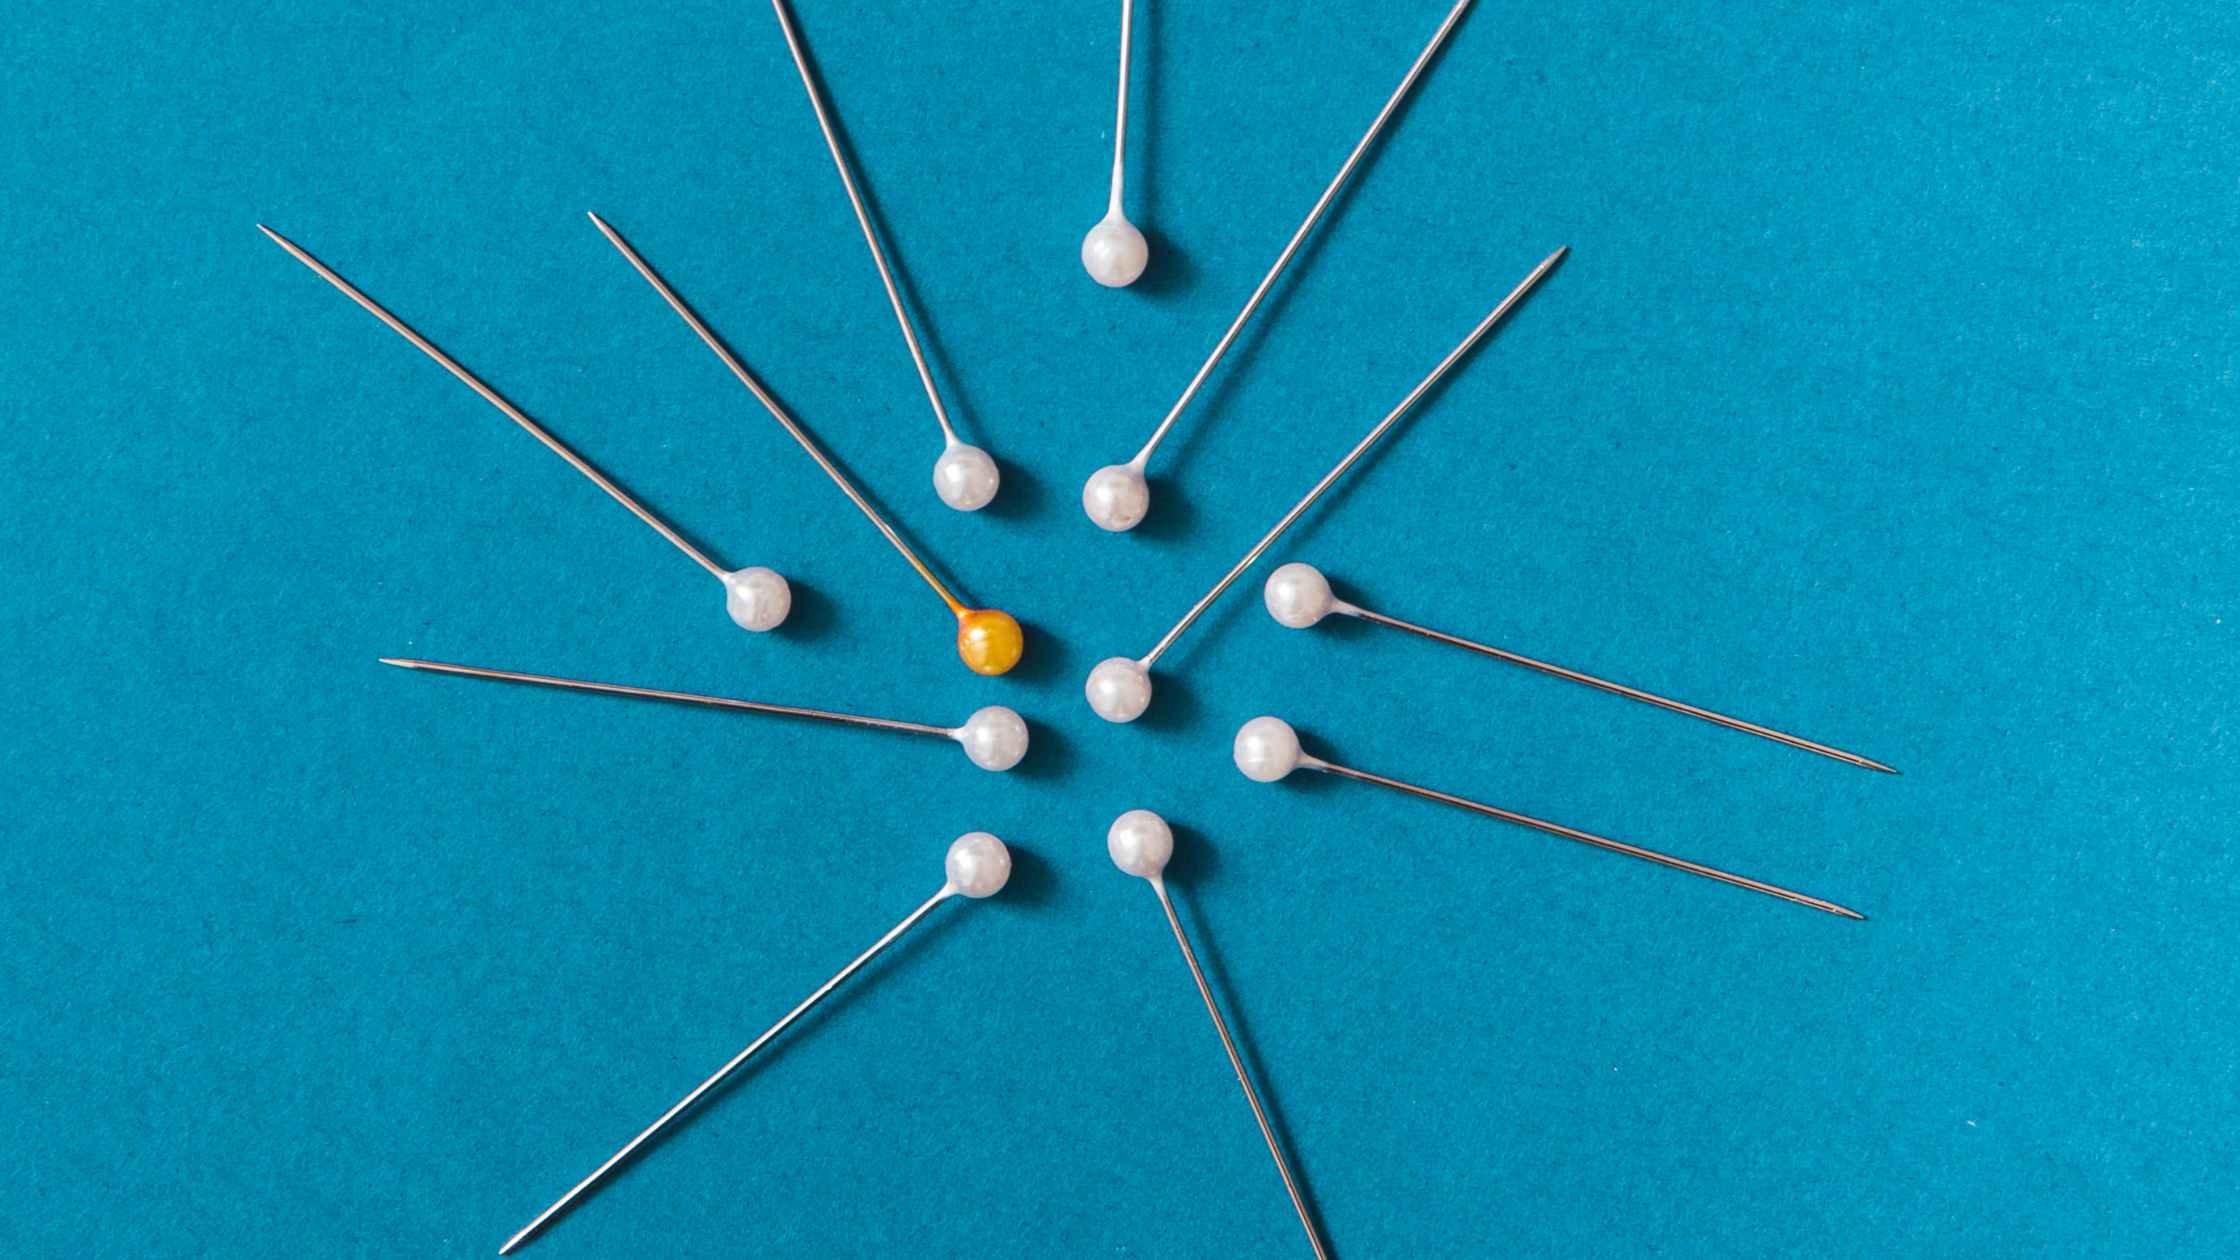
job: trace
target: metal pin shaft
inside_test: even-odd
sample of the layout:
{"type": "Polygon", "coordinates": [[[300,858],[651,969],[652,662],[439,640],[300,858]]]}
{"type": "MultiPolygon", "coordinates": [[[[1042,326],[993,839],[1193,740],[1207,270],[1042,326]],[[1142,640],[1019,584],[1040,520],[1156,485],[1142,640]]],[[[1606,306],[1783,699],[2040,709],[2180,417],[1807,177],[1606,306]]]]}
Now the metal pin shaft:
{"type": "Polygon", "coordinates": [[[1842,917],[1862,921],[1866,916],[1844,906],[1726,871],[1457,796],[1303,755],[1300,766],[1345,778],[1379,785],[1627,856],[1637,858],[1842,917]]]}
{"type": "Polygon", "coordinates": [[[876,267],[917,372],[945,441],[955,445],[957,438],[896,283],[885,250],[874,227],[829,113],[821,88],[816,81],[785,0],[771,0],[792,59],[807,92],[817,122],[876,267]]]}
{"type": "Polygon", "coordinates": [[[1327,1260],[1327,1251],[1300,1189],[1212,993],[1193,949],[1175,911],[1163,878],[1154,875],[1149,880],[1157,895],[1167,920],[1218,1035],[1303,1229],[1318,1260],[1327,1260]]]}
{"type": "Polygon", "coordinates": [[[617,1168],[746,1063],[758,1051],[956,891],[947,885],[937,892],[694,1089],[505,1242],[498,1251],[501,1256],[512,1253],[603,1182],[617,1168]]]}
{"type": "Polygon", "coordinates": [[[953,615],[965,611],[965,605],[951,592],[818,445],[732,351],[662,277],[611,225],[594,212],[589,214],[590,221],[738,379],[949,607],[953,615]]]}
{"type": "Polygon", "coordinates": [[[1140,451],[1129,462],[1140,472],[1228,350],[1341,189],[1416,83],[1473,0],[1458,0],[1311,208],[1244,305],[1140,451]]]}
{"type": "Polygon", "coordinates": [[[721,580],[727,572],[669,525],[586,460],[434,344],[309,253],[271,228],[259,224],[257,228],[299,261],[428,356],[600,488],[709,573],[721,580]]]}
{"type": "Polygon", "coordinates": [[[1117,217],[1125,217],[1122,209],[1129,98],[1129,87],[1133,0],[1122,0],[1120,33],[1117,102],[1113,161],[1107,214],[1117,217]]]}
{"type": "Polygon", "coordinates": [[[951,738],[955,738],[955,730],[927,724],[699,694],[501,670],[407,658],[380,658],[380,663],[408,669],[589,692],[787,716],[951,738]]]}
{"type": "Polygon", "coordinates": [[[1333,611],[1379,625],[1390,627],[1671,711],[1870,770],[1890,774],[1899,773],[1888,765],[1836,748],[1712,711],[1506,650],[1434,630],[1342,601],[1333,601],[1333,611]]]}
{"type": "Polygon", "coordinates": [[[1541,281],[1566,255],[1569,247],[1561,247],[1546,257],[1471,330],[1463,339],[1300,500],[1141,658],[1140,663],[1148,669],[1298,518],[1403,417],[1541,281]]]}

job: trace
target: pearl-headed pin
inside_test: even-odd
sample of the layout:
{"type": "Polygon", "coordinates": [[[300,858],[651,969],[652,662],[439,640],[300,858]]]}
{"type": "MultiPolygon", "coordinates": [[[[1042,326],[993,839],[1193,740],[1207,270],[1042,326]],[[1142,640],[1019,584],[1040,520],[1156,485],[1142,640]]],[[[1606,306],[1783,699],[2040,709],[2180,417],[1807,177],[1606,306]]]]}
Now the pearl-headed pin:
{"type": "Polygon", "coordinates": [[[975,711],[962,726],[947,728],[919,723],[693,693],[541,675],[408,658],[381,658],[380,663],[407,669],[595,693],[793,717],[946,738],[959,744],[973,763],[986,771],[1007,771],[1023,760],[1029,745],[1029,729],[1017,712],[1005,706],[987,706],[975,711]]]}
{"type": "Polygon", "coordinates": [[[1108,855],[1121,871],[1148,881],[1155,893],[1280,1176],[1294,1210],[1318,1260],[1327,1260],[1327,1251],[1300,1189],[1176,912],[1162,875],[1172,855],[1174,844],[1173,830],[1161,816],[1151,810],[1133,809],[1119,816],[1110,826],[1107,837],[1108,855]]]}
{"type": "Polygon", "coordinates": [[[302,248],[264,224],[257,227],[284,250],[416,347],[600,488],[725,586],[727,615],[739,626],[755,633],[771,630],[783,623],[791,608],[791,589],[782,576],[762,566],[727,571],[631,495],[441,349],[302,248]]]}
{"type": "Polygon", "coordinates": [[[501,1246],[499,1255],[510,1255],[597,1187],[617,1169],[742,1066],[761,1049],[942,902],[958,894],[977,900],[994,895],[1006,885],[1012,870],[1011,854],[1000,839],[986,832],[972,832],[953,841],[944,859],[945,882],[939,890],[816,990],[542,1212],[501,1246]]]}
{"type": "Polygon", "coordinates": [[[1611,693],[1870,770],[1896,775],[1895,769],[1859,755],[1486,644],[1475,642],[1391,617],[1336,598],[1323,572],[1303,562],[1290,562],[1272,571],[1263,588],[1264,603],[1274,621],[1289,628],[1309,628],[1334,613],[1397,629],[1611,693]]]}
{"type": "Polygon", "coordinates": [[[944,450],[934,466],[932,480],[942,502],[959,511],[977,511],[993,499],[1000,485],[1000,470],[985,450],[961,441],[954,429],[890,267],[886,251],[873,224],[830,115],[824,95],[812,71],[785,0],[771,1],[790,54],[809,98],[817,122],[865,240],[944,441],[944,450]]]}
{"type": "Polygon", "coordinates": [[[1112,169],[1107,213],[1084,237],[1080,251],[1081,260],[1090,277],[1107,288],[1127,287],[1140,277],[1148,262],[1148,244],[1142,232],[1128,219],[1123,208],[1124,171],[1129,99],[1129,78],[1133,0],[1122,0],[1121,13],[1117,111],[1112,169]]]}
{"type": "Polygon", "coordinates": [[[1234,737],[1232,753],[1236,766],[1247,777],[1257,782],[1276,783],[1300,767],[1385,787],[1617,853],[1641,859],[1843,917],[1861,921],[1866,916],[1838,904],[1714,868],[1533,817],[1330,762],[1304,753],[1296,730],[1280,718],[1262,715],[1245,723],[1234,737]]]}

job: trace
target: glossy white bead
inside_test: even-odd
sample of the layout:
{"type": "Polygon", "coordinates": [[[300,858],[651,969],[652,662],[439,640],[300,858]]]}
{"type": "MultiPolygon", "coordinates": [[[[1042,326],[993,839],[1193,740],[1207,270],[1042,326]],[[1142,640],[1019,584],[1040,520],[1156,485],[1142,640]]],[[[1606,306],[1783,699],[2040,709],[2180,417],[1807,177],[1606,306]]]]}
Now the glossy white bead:
{"type": "Polygon", "coordinates": [[[770,631],[783,623],[791,609],[790,587],[783,576],[765,567],[755,566],[727,573],[721,578],[726,591],[726,610],[731,619],[743,629],[756,632],[770,631]]]}
{"type": "Polygon", "coordinates": [[[1127,219],[1115,211],[1097,223],[1084,237],[1081,247],[1081,260],[1089,275],[1100,285],[1113,288],[1128,286],[1141,276],[1148,262],[1148,244],[1142,233],[1127,219]]]}
{"type": "Polygon", "coordinates": [[[1122,532],[1133,529],[1144,517],[1148,509],[1149,495],[1148,485],[1142,473],[1130,464],[1114,464],[1099,469],[1086,481],[1082,494],[1082,505],[1089,518],[1100,527],[1111,532],[1122,532]]]}
{"type": "Polygon", "coordinates": [[[1152,697],[1152,684],[1149,672],[1140,662],[1130,658],[1114,657],[1102,661],[1091,670],[1085,685],[1085,694],[1091,708],[1108,722],[1123,723],[1133,721],[1145,711],[1152,697]]]}
{"type": "Polygon", "coordinates": [[[1174,838],[1170,826],[1161,816],[1149,810],[1135,809],[1121,815],[1109,826],[1107,840],[1108,853],[1117,867],[1128,874],[1147,879],[1158,879],[1172,856],[1174,838]]]}
{"type": "Polygon", "coordinates": [[[963,443],[953,443],[944,450],[933,468],[933,482],[939,496],[948,506],[961,511],[976,511],[992,500],[1000,486],[1000,473],[994,460],[983,449],[963,443]]]}
{"type": "Polygon", "coordinates": [[[951,844],[945,859],[945,873],[948,886],[957,892],[972,898],[985,898],[1001,890],[1011,875],[1012,859],[1005,845],[994,835],[984,832],[973,832],[961,836],[951,844]]]}
{"type": "Polygon", "coordinates": [[[1005,706],[988,706],[975,711],[954,735],[976,765],[988,771],[1006,771],[1017,765],[1027,752],[1029,741],[1028,727],[1017,712],[1005,706]]]}
{"type": "Polygon", "coordinates": [[[1273,782],[1283,779],[1300,765],[1302,752],[1297,733],[1287,722],[1272,716],[1261,716],[1250,720],[1239,729],[1233,744],[1233,758],[1240,771],[1248,778],[1261,782],[1273,782]]]}
{"type": "Polygon", "coordinates": [[[1271,574],[1264,585],[1264,604],[1274,620],[1288,628],[1306,628],[1315,625],[1332,611],[1335,601],[1326,577],[1313,566],[1298,561],[1282,565],[1271,574]]]}

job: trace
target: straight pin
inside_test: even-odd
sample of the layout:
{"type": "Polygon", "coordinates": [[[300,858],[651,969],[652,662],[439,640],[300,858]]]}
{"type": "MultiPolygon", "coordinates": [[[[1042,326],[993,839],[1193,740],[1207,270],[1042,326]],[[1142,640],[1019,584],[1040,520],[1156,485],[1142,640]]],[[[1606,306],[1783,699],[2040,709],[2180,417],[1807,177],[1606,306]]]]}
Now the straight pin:
{"type": "Polygon", "coordinates": [[[1335,597],[1326,576],[1312,565],[1293,561],[1274,570],[1263,587],[1264,603],[1273,619],[1286,627],[1301,629],[1315,625],[1334,613],[1389,627],[1644,703],[1866,769],[1897,775],[1892,767],[1846,751],[1493,646],[1468,640],[1382,614],[1335,597]]]}
{"type": "Polygon", "coordinates": [[[939,890],[757,1038],[506,1241],[499,1249],[499,1255],[510,1255],[591,1192],[598,1188],[613,1172],[747,1062],[758,1051],[901,936],[939,904],[957,894],[978,900],[995,894],[1007,883],[1012,867],[1011,856],[1001,840],[983,831],[958,837],[945,856],[945,882],[939,890]]]}
{"type": "Polygon", "coordinates": [[[905,308],[884,247],[873,224],[831,117],[825,97],[812,71],[785,0],[771,1],[790,54],[811,103],[817,122],[865,240],[945,443],[933,471],[933,482],[942,501],[958,511],[976,511],[992,500],[1000,486],[1000,472],[992,458],[982,449],[959,440],[933,378],[912,321],[905,308]]]}
{"type": "Polygon", "coordinates": [[[621,684],[605,683],[409,658],[380,658],[380,663],[405,669],[610,695],[777,715],[946,738],[960,744],[974,764],[991,771],[1006,771],[1018,764],[1028,750],[1029,730],[1020,715],[1006,706],[986,706],[974,712],[963,725],[953,728],[809,708],[621,684]]]}
{"type": "Polygon", "coordinates": [[[1163,879],[1163,872],[1171,857],[1175,840],[1170,826],[1158,813],[1138,808],[1120,815],[1107,831],[1108,854],[1121,871],[1146,880],[1154,890],[1194,982],[1214,1026],[1293,1207],[1317,1260],[1327,1260],[1327,1250],[1300,1188],[1208,984],[1191,943],[1180,922],[1163,879]]]}
{"type": "Polygon", "coordinates": [[[790,587],[782,576],[760,565],[728,572],[621,487],[436,345],[295,243],[261,223],[257,228],[284,250],[437,363],[610,496],[725,586],[727,613],[740,628],[758,632],[775,629],[791,610],[790,587]]]}
{"type": "Polygon", "coordinates": [[[1122,0],[1119,47],[1118,97],[1107,214],[1085,235],[1080,250],[1081,261],[1092,279],[1108,288],[1126,287],[1140,277],[1148,261],[1148,244],[1142,232],[1128,219],[1123,207],[1128,110],[1133,0],[1122,0]]]}
{"type": "Polygon", "coordinates": [[[1295,729],[1278,717],[1260,716],[1242,725],[1233,742],[1233,760],[1243,775],[1258,782],[1277,782],[1299,767],[1382,786],[1623,855],[1633,857],[1849,919],[1863,920],[1865,915],[1835,903],[1715,868],[1533,817],[1319,759],[1304,753],[1295,729]]]}

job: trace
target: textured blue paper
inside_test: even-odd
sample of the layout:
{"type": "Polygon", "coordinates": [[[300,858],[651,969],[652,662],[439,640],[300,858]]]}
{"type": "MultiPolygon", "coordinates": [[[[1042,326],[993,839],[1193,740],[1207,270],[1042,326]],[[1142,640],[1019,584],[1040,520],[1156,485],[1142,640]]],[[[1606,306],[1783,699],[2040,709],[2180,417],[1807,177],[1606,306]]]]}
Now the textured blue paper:
{"type": "Polygon", "coordinates": [[[2240,572],[2240,20],[2229,3],[1480,6],[1159,460],[1156,515],[1133,537],[1099,535],[1075,506],[1081,478],[1140,443],[1438,19],[1440,3],[1142,4],[1130,208],[1157,250],[1136,292],[1095,289],[1073,255],[1103,206],[1117,19],[1111,3],[805,3],[801,19],[912,290],[960,427],[1004,461],[1004,496],[979,517],[941,510],[926,480],[939,443],[769,12],[756,4],[451,5],[35,5],[12,15],[0,52],[0,731],[1,1255],[480,1256],[937,886],[946,841],[984,827],[1018,846],[1014,892],[947,908],[536,1250],[535,1255],[1301,1256],[1304,1244],[1149,892],[1106,862],[1102,829],[1126,807],[1159,808],[1182,830],[1176,892],[1341,1256],[2212,1255],[2240,1252],[2235,572],[2240,572]],[[1560,243],[1577,252],[1508,326],[1269,558],[1309,558],[1374,607],[1850,746],[1906,771],[1889,780],[1367,627],[1281,631],[1245,581],[1161,665],[1157,708],[1134,728],[1096,722],[1078,685],[1098,657],[1139,652],[1532,263],[1560,243]],[[1026,664],[993,682],[958,667],[941,608],[583,220],[595,208],[632,237],[970,595],[1030,623],[1026,664]],[[741,635],[706,576],[252,229],[287,231],[481,372],[732,565],[771,564],[797,583],[787,632],[741,635]],[[1334,757],[1797,886],[1872,914],[1855,925],[1350,783],[1249,784],[1227,764],[1235,724],[1273,709],[1334,757]],[[412,654],[951,722],[1000,701],[1034,722],[1031,761],[996,777],[935,742],[410,675],[373,660],[412,654]]]}

